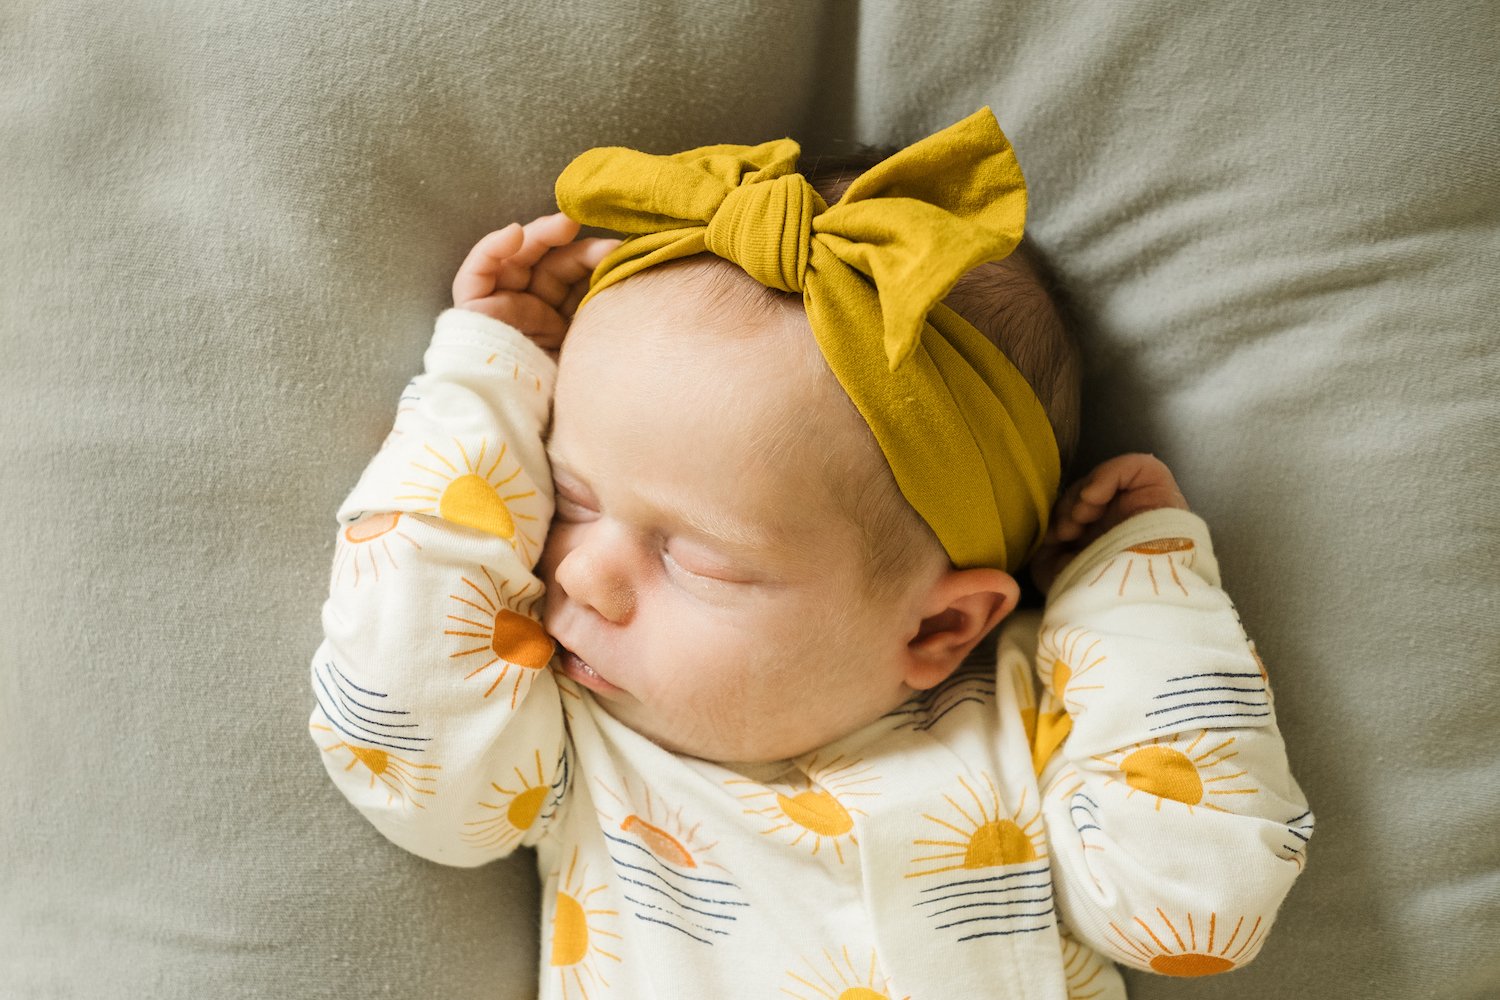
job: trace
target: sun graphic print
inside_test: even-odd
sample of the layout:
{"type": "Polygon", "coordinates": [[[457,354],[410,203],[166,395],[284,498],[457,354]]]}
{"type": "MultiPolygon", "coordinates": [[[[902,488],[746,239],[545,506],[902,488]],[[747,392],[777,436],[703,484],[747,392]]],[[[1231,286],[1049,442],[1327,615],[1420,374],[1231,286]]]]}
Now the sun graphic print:
{"type": "MultiPolygon", "coordinates": [[[[539,376],[523,371],[518,361],[512,361],[511,379],[539,393],[542,391],[542,383],[539,376]]],[[[489,355],[484,362],[486,366],[493,365],[499,356],[498,352],[489,355]]]]}
{"type": "Polygon", "coordinates": [[[1183,804],[1191,815],[1195,806],[1222,812],[1232,811],[1212,800],[1230,801],[1232,797],[1258,794],[1259,790],[1246,778],[1247,772],[1233,765],[1235,737],[1228,737],[1203,749],[1202,744],[1212,742],[1209,730],[1202,730],[1190,740],[1185,736],[1157,739],[1134,745],[1091,759],[1116,770],[1108,779],[1112,782],[1123,781],[1130,789],[1126,798],[1142,793],[1155,797],[1157,812],[1167,800],[1183,804]]]}
{"type": "Polygon", "coordinates": [[[416,491],[399,495],[394,499],[424,502],[430,506],[415,508],[412,513],[435,515],[449,522],[494,535],[508,542],[526,566],[531,567],[540,549],[540,538],[545,528],[546,501],[531,484],[519,462],[508,458],[508,444],[502,441],[495,449],[492,463],[484,465],[492,444],[485,438],[467,448],[456,437],[446,454],[426,443],[422,446],[431,458],[410,462],[418,476],[401,482],[416,491]]]}
{"type": "Polygon", "coordinates": [[[442,634],[459,638],[462,648],[449,654],[449,658],[478,663],[463,677],[466,681],[477,677],[489,683],[482,694],[487,699],[508,677],[513,678],[509,687],[510,707],[514,709],[540,670],[549,665],[555,645],[532,613],[543,592],[542,584],[533,580],[511,593],[508,581],[497,582],[486,567],[480,567],[475,577],[483,577],[484,584],[463,576],[457,592],[448,596],[460,607],[446,617],[450,624],[442,634]]]}
{"type": "Polygon", "coordinates": [[[1111,922],[1106,936],[1123,960],[1148,967],[1159,974],[1180,977],[1197,977],[1230,971],[1249,961],[1259,950],[1269,926],[1262,928],[1263,918],[1258,916],[1246,927],[1247,917],[1239,916],[1231,928],[1214,913],[1195,917],[1189,913],[1172,920],[1158,907],[1153,915],[1143,919],[1137,915],[1123,925],[1111,922]]]}
{"type": "Polygon", "coordinates": [[[388,573],[398,570],[401,564],[400,559],[408,552],[421,549],[421,545],[405,529],[400,512],[376,512],[363,515],[349,524],[339,533],[333,565],[334,586],[347,584],[355,588],[365,581],[378,582],[383,568],[388,573]]]}
{"type": "Polygon", "coordinates": [[[1041,930],[1052,926],[1054,906],[1041,809],[1035,804],[1028,811],[1025,791],[1015,810],[1004,810],[994,780],[985,773],[974,781],[959,774],[956,780],[962,791],[941,795],[947,807],[923,815],[929,835],[915,839],[907,879],[920,879],[916,907],[939,930],[952,932],[958,942],[1041,930]]]}
{"type": "Polygon", "coordinates": [[[589,882],[587,865],[579,866],[578,850],[575,846],[565,875],[559,878],[550,931],[549,965],[556,972],[561,994],[567,1000],[575,997],[588,1000],[609,988],[609,963],[621,963],[620,956],[608,949],[616,948],[621,936],[610,928],[619,911],[597,907],[596,896],[607,891],[605,884],[589,882]]]}
{"type": "Polygon", "coordinates": [[[910,996],[897,996],[892,990],[888,981],[880,972],[876,952],[870,949],[868,961],[854,959],[845,945],[836,954],[824,949],[820,960],[802,958],[798,966],[787,971],[785,985],[780,987],[780,993],[798,1000],[910,1000],[910,996]]]}
{"type": "Polygon", "coordinates": [[[1091,674],[1104,665],[1107,659],[1098,649],[1100,641],[1083,628],[1058,626],[1043,630],[1039,636],[1036,657],[1036,677],[1042,688],[1038,704],[1023,709],[1023,718],[1032,749],[1034,772],[1039,776],[1071,732],[1074,717],[1085,710],[1087,694],[1102,687],[1091,674]]]}
{"type": "Polygon", "coordinates": [[[1190,569],[1196,564],[1197,548],[1192,539],[1180,537],[1167,537],[1140,543],[1111,558],[1085,586],[1102,586],[1114,588],[1118,596],[1125,596],[1127,584],[1135,588],[1149,589],[1154,596],[1168,589],[1188,595],[1194,578],[1191,574],[1180,573],[1179,569],[1190,569]]]}
{"type": "Polygon", "coordinates": [[[1066,932],[1059,924],[1060,942],[1068,1000],[1098,1000],[1118,977],[1109,973],[1114,971],[1112,965],[1096,951],[1083,945],[1066,932]]]}
{"type": "Polygon", "coordinates": [[[713,857],[717,841],[705,836],[701,822],[688,821],[682,808],[670,808],[647,787],[636,790],[623,777],[619,789],[597,778],[595,802],[625,902],[632,906],[635,919],[649,925],[664,927],[701,944],[712,945],[730,936],[748,904],[728,870],[713,857]]]}
{"type": "Polygon", "coordinates": [[[344,770],[349,771],[361,766],[370,776],[370,788],[383,787],[387,794],[386,805],[398,802],[404,807],[424,808],[422,797],[435,796],[437,764],[418,760],[430,739],[418,735],[419,726],[408,711],[393,708],[383,701],[389,695],[355,685],[330,660],[315,667],[315,692],[320,712],[329,725],[310,723],[310,731],[334,736],[333,742],[319,744],[324,754],[348,753],[350,758],[344,770]]]}
{"type": "Polygon", "coordinates": [[[830,846],[840,865],[845,862],[845,847],[857,847],[853,816],[868,815],[855,804],[855,800],[879,795],[871,786],[880,780],[863,761],[838,755],[823,763],[815,754],[803,768],[803,774],[792,781],[773,787],[742,778],[727,780],[728,786],[748,786],[738,796],[746,805],[745,814],[761,816],[766,824],[761,835],[783,838],[790,846],[808,846],[813,857],[830,846]]]}
{"type": "Polygon", "coordinates": [[[495,797],[479,800],[478,807],[485,813],[481,818],[465,823],[464,840],[477,848],[509,850],[540,820],[549,819],[566,787],[567,775],[567,751],[559,761],[558,777],[549,783],[543,767],[541,750],[536,750],[526,769],[513,767],[513,780],[490,783],[495,797]]]}

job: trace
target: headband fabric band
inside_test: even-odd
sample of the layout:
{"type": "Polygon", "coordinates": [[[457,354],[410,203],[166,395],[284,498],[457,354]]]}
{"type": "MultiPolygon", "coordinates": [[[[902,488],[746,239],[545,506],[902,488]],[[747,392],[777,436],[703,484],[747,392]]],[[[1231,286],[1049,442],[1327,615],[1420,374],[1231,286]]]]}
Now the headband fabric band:
{"type": "Polygon", "coordinates": [[[935,533],[956,568],[987,566],[1015,572],[1040,542],[1060,479],[1058,448],[1041,402],[1007,357],[971,325],[940,302],[963,274],[981,262],[1005,258],[1021,239],[1026,209],[1026,187],[1013,151],[988,107],[894,154],[855,179],[831,207],[795,169],[801,146],[789,137],[752,146],[712,145],[661,156],[616,146],[591,149],[578,156],[558,177],[555,194],[561,211],[581,223],[632,235],[597,265],[585,301],[612,284],[659,264],[709,251],[734,263],[764,285],[802,295],[810,326],[828,365],[873,432],[904,497],[935,533]]]}

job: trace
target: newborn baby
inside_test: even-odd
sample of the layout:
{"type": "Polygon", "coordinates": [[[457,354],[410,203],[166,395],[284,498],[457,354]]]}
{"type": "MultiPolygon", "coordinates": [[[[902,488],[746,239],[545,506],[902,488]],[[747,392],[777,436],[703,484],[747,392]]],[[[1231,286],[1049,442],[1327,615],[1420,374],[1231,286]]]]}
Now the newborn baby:
{"type": "MultiPolygon", "coordinates": [[[[957,565],[929,523],[906,501],[871,427],[825,359],[801,295],[770,287],[711,253],[651,265],[583,296],[621,249],[617,240],[575,240],[579,225],[560,213],[490,234],[468,256],[419,376],[404,392],[394,431],[338,514],[343,528],[312,681],[319,700],[309,725],[338,787],[393,842],[438,862],[473,866],[534,845],[546,891],[540,992],[549,997],[795,996],[800,997],[1124,996],[1113,960],[1176,976],[1230,971],[1255,956],[1302,861],[1312,816],[1288,771],[1264,673],[1222,589],[1206,533],[1162,463],[1143,455],[1107,461],[1065,493],[1029,564],[1048,598],[1046,612],[1016,612],[1020,586],[1000,565],[957,565]]],[[[972,271],[946,301],[1019,360],[1064,452],[1076,431],[1076,364],[1032,266],[1015,255],[972,271]]],[[[817,184],[831,204],[845,184],[817,184]]]]}

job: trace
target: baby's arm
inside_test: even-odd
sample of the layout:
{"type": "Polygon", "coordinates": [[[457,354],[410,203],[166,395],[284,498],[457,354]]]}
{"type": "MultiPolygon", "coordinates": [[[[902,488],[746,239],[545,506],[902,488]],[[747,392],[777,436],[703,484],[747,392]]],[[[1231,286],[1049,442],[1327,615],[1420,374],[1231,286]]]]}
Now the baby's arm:
{"type": "Polygon", "coordinates": [[[316,703],[309,725],[331,778],[348,799],[387,837],[412,852],[446,864],[478,865],[536,841],[558,808],[567,783],[566,741],[559,693],[548,667],[553,645],[538,624],[542,585],[533,572],[553,512],[550,475],[542,443],[556,363],[505,318],[555,347],[582,292],[576,290],[604,248],[592,241],[571,243],[577,227],[551,217],[491,234],[470,256],[454,285],[457,308],[443,312],[425,359],[425,370],[404,389],[394,429],[341,508],[333,577],[323,612],[325,638],[311,664],[316,703]]]}
{"type": "Polygon", "coordinates": [[[1064,496],[1044,553],[1055,557],[1042,571],[1053,578],[1034,662],[1043,684],[1036,727],[1044,811],[1062,915],[1075,933],[1120,962],[1173,975],[1198,975],[1238,968],[1258,953],[1279,905],[1302,866],[1313,816],[1289,771],[1265,673],[1220,582],[1205,524],[1190,513],[1167,468],[1148,456],[1125,456],[1103,466],[1064,496]],[[1093,539],[1075,559],[1067,543],[1093,539]]]}

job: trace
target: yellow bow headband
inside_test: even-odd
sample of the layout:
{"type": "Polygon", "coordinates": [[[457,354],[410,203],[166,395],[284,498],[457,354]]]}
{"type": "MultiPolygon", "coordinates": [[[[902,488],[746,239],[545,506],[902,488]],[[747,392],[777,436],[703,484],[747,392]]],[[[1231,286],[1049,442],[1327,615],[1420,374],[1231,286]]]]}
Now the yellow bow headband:
{"type": "Polygon", "coordinates": [[[558,205],[571,219],[632,235],[597,266],[586,298],[651,266],[709,251],[729,260],[766,286],[802,294],[811,329],[833,373],[869,425],[905,498],[934,531],[954,566],[1018,569],[1041,538],[1058,487],[1060,458],[1050,424],[1032,389],[1001,351],[940,301],[972,266],[1007,256],[1022,238],[1026,200],[1025,183],[1010,145],[988,107],[888,158],[857,178],[831,208],[795,169],[800,146],[788,137],[754,146],[712,145],[664,156],[618,147],[590,149],[571,162],[555,183],[558,205]]]}

